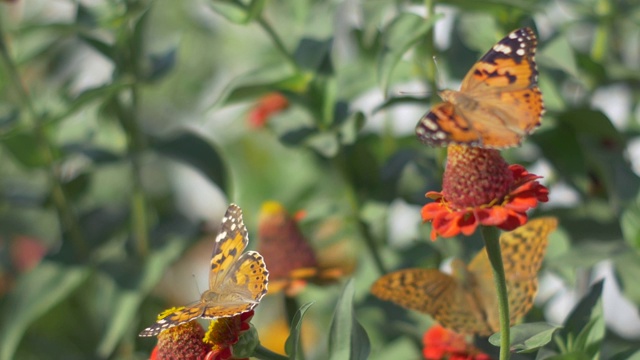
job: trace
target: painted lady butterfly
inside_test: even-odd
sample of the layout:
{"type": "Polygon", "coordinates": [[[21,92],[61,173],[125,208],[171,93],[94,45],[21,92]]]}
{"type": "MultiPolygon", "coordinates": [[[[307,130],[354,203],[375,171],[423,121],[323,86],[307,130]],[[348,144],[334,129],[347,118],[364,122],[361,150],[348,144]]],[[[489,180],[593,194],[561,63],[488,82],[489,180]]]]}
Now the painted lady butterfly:
{"type": "Polygon", "coordinates": [[[504,148],[518,146],[523,138],[538,127],[544,110],[541,93],[537,85],[538,74],[534,58],[537,44],[535,33],[529,28],[521,28],[512,32],[501,40],[476,63],[463,79],[460,91],[446,90],[439,93],[444,102],[435,106],[419,122],[416,127],[416,133],[420,141],[430,146],[445,146],[453,143],[488,148],[504,148]]]}
{"type": "Polygon", "coordinates": [[[199,301],[181,308],[167,315],[141,332],[139,336],[154,336],[167,329],[199,318],[211,319],[235,316],[253,309],[267,292],[268,274],[263,258],[258,252],[250,251],[243,253],[249,241],[247,231],[242,218],[242,211],[238,205],[230,204],[222,220],[220,230],[216,238],[211,261],[211,268],[209,274],[209,289],[202,294],[199,301]]]}

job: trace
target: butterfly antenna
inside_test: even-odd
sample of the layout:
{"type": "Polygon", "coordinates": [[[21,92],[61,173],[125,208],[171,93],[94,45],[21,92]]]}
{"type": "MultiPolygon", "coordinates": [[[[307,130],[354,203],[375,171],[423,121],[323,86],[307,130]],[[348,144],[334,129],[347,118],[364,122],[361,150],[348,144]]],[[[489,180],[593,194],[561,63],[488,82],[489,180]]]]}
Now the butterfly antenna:
{"type": "Polygon", "coordinates": [[[194,273],[192,273],[192,277],[195,284],[196,289],[198,293],[199,296],[202,293],[199,288],[199,285],[197,281],[196,277],[194,273]]]}

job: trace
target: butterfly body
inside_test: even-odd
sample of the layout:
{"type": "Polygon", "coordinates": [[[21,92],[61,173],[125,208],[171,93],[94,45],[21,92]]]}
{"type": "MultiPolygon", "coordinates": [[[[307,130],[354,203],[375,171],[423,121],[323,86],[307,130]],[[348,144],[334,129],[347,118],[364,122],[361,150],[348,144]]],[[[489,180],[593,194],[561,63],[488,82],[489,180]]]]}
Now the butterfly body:
{"type": "Polygon", "coordinates": [[[216,238],[211,261],[211,268],[209,274],[209,288],[201,296],[199,301],[180,308],[160,319],[154,324],[141,332],[139,336],[154,336],[171,327],[179,325],[198,318],[211,319],[235,316],[251,310],[258,304],[267,291],[268,277],[269,273],[266,268],[263,258],[258,252],[252,251],[244,252],[249,240],[246,228],[243,222],[241,209],[236,204],[231,204],[222,220],[221,228],[216,238]]]}
{"type": "MultiPolygon", "coordinates": [[[[435,269],[405,269],[390,273],[377,280],[372,287],[371,292],[380,299],[390,301],[404,307],[429,314],[443,326],[460,333],[486,335],[499,331],[499,319],[498,306],[491,265],[486,253],[483,249],[468,265],[458,259],[452,262],[453,274],[447,274],[435,269]]],[[[540,218],[529,222],[525,225],[511,232],[503,233],[500,239],[508,293],[511,324],[515,322],[531,309],[537,289],[537,275],[546,249],[548,235],[557,227],[557,220],[553,218],[540,218]]]]}
{"type": "Polygon", "coordinates": [[[421,119],[416,127],[416,134],[421,142],[434,146],[445,146],[451,144],[462,144],[490,148],[505,148],[519,145],[522,139],[538,127],[544,110],[542,99],[537,83],[538,74],[534,58],[537,42],[535,35],[531,29],[523,28],[514,31],[501,40],[474,65],[464,78],[459,91],[445,90],[439,93],[444,102],[435,106],[421,119]]]}

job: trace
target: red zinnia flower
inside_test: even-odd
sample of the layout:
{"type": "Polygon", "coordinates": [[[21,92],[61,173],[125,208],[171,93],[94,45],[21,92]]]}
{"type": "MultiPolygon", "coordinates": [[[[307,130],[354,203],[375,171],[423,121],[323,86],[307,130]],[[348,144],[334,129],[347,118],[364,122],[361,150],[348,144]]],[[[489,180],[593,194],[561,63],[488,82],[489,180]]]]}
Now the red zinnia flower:
{"type": "MultiPolygon", "coordinates": [[[[163,331],[157,335],[158,341],[156,348],[153,351],[150,358],[152,360],[161,360],[168,359],[181,360],[179,359],[189,360],[204,359],[205,355],[211,350],[211,346],[203,342],[203,338],[205,334],[204,330],[200,324],[196,321],[192,321],[176,326],[163,331]]],[[[170,309],[167,311],[172,311],[175,309],[170,309]]]]}
{"type": "Polygon", "coordinates": [[[426,360],[439,360],[443,359],[456,360],[490,360],[489,355],[483,353],[473,345],[467,343],[465,336],[446,329],[439,325],[435,325],[428,330],[424,335],[423,340],[424,349],[423,350],[423,355],[426,360]]]}
{"type": "MultiPolygon", "coordinates": [[[[251,329],[250,321],[254,315],[254,310],[231,317],[217,319],[211,322],[209,329],[203,341],[212,346],[211,352],[206,356],[205,360],[219,360],[238,359],[233,357],[233,350],[232,346],[238,343],[241,334],[251,329]]],[[[258,346],[256,342],[253,347],[258,346]]]]}
{"type": "Polygon", "coordinates": [[[278,92],[274,92],[261,97],[257,104],[250,112],[248,116],[249,123],[251,127],[258,128],[264,126],[267,121],[269,120],[270,116],[287,108],[289,105],[288,99],[278,92]]]}
{"type": "MultiPolygon", "coordinates": [[[[251,328],[250,321],[254,314],[254,310],[231,317],[212,320],[207,334],[197,321],[191,321],[167,329],[158,334],[158,343],[150,356],[150,360],[162,360],[167,359],[178,360],[182,359],[187,360],[218,360],[241,359],[233,357],[233,345],[237,344],[242,334],[251,328]]],[[[239,350],[244,353],[252,353],[258,343],[256,336],[256,341],[243,342],[243,346],[247,348],[239,350]]],[[[174,308],[167,311],[174,311],[174,308]]]]}
{"type": "Polygon", "coordinates": [[[426,196],[436,201],[423,206],[422,219],[432,223],[431,239],[435,240],[437,236],[452,237],[460,234],[471,235],[479,225],[496,226],[506,231],[511,231],[527,222],[526,211],[537,206],[539,202],[548,202],[548,189],[535,180],[541,177],[529,173],[521,165],[510,165],[502,158],[498,150],[469,147],[460,145],[449,145],[448,150],[448,157],[443,179],[443,192],[428,192],[426,196]]]}

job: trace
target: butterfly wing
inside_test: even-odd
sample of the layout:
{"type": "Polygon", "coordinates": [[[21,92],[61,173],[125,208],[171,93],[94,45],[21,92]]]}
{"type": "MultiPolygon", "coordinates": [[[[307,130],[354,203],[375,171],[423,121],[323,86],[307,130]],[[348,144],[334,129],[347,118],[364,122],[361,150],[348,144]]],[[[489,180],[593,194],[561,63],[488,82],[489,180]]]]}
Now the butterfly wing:
{"type": "Polygon", "coordinates": [[[459,119],[456,124],[463,122],[469,123],[466,128],[454,128],[450,134],[451,142],[468,144],[469,145],[500,149],[519,145],[524,137],[535,130],[540,123],[540,119],[543,108],[541,94],[538,87],[510,92],[486,93],[475,99],[476,105],[471,109],[456,105],[454,113],[459,119]]]}
{"type": "Polygon", "coordinates": [[[204,311],[204,307],[201,301],[188,306],[179,308],[175,311],[165,316],[152,325],[143,330],[139,335],[142,337],[149,337],[157,335],[164,330],[193,320],[201,316],[204,311]]]}
{"type": "Polygon", "coordinates": [[[214,318],[234,316],[251,310],[256,306],[267,292],[267,288],[269,272],[267,270],[262,256],[258,252],[250,251],[241,255],[228,271],[228,274],[222,282],[217,286],[216,291],[219,295],[214,302],[206,304],[206,308],[202,317],[205,318],[214,318]]]}
{"type": "Polygon", "coordinates": [[[538,289],[538,273],[541,267],[548,243],[548,236],[557,228],[557,219],[552,217],[545,217],[531,220],[525,225],[513,231],[505,233],[501,236],[501,245],[503,261],[509,295],[510,310],[512,314],[511,319],[515,321],[526,314],[531,308],[538,289]]]}
{"type": "Polygon", "coordinates": [[[534,32],[528,28],[523,28],[514,31],[501,40],[472,67],[463,80],[460,91],[445,91],[440,94],[446,102],[436,106],[420,120],[416,128],[416,134],[423,143],[434,146],[444,146],[453,143],[490,148],[505,148],[519,145],[523,137],[537,128],[544,110],[541,94],[537,85],[538,74],[535,62],[535,55],[537,40],[534,32]]]}
{"type": "Polygon", "coordinates": [[[209,285],[210,289],[216,289],[232,273],[231,269],[243,252],[249,242],[247,230],[243,222],[242,211],[240,207],[232,203],[228,208],[221,222],[220,230],[215,240],[215,244],[211,260],[211,267],[209,277],[209,285]]]}
{"type": "MultiPolygon", "coordinates": [[[[548,236],[557,227],[557,219],[549,217],[531,220],[525,225],[520,227],[513,231],[503,233],[500,238],[500,242],[509,303],[511,324],[515,323],[531,309],[538,287],[537,275],[542,263],[543,258],[546,251],[548,236]]],[[[491,266],[486,251],[482,250],[472,261],[469,265],[469,271],[474,274],[477,282],[475,293],[482,303],[487,320],[493,332],[497,332],[499,328],[499,321],[498,306],[491,266]]]]}
{"type": "Polygon", "coordinates": [[[460,91],[466,93],[481,95],[487,92],[505,92],[529,89],[537,86],[538,74],[535,59],[537,40],[535,33],[529,28],[522,28],[513,31],[498,42],[472,67],[463,80],[460,91]]]}
{"type": "Polygon", "coordinates": [[[404,269],[386,275],[377,280],[371,288],[371,293],[383,300],[390,301],[406,308],[429,314],[443,326],[460,333],[484,333],[487,329],[474,298],[458,281],[451,276],[434,269],[404,269]]]}
{"type": "Polygon", "coordinates": [[[544,109],[541,93],[538,87],[538,73],[535,61],[535,56],[537,41],[535,34],[530,28],[521,28],[512,32],[501,40],[476,63],[468,73],[463,80],[460,91],[476,101],[479,107],[469,110],[462,116],[471,121],[471,125],[479,134],[483,147],[502,148],[518,145],[524,136],[535,130],[539,125],[544,109]]]}
{"type": "Polygon", "coordinates": [[[481,135],[471,124],[467,119],[454,109],[454,105],[448,101],[434,106],[431,111],[421,118],[416,127],[416,134],[419,140],[424,143],[431,146],[445,146],[451,143],[461,143],[471,145],[477,145],[481,143],[482,139],[481,135]]]}

